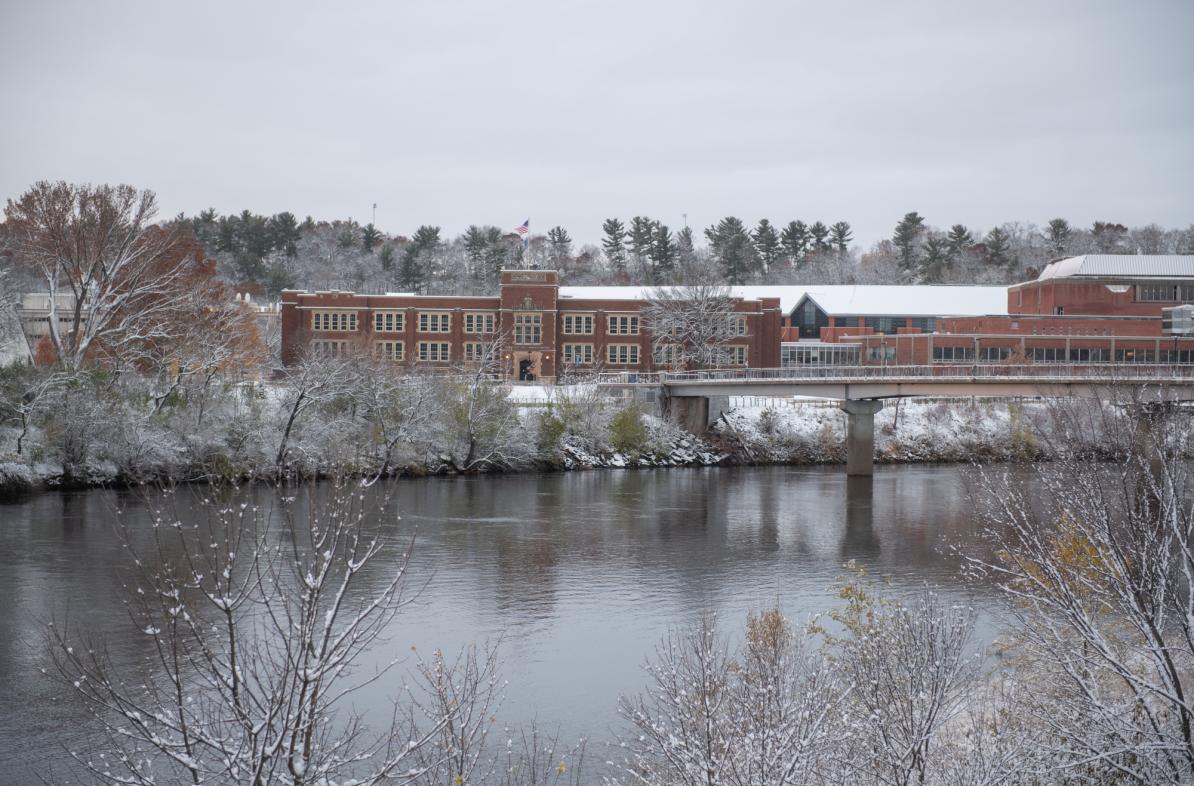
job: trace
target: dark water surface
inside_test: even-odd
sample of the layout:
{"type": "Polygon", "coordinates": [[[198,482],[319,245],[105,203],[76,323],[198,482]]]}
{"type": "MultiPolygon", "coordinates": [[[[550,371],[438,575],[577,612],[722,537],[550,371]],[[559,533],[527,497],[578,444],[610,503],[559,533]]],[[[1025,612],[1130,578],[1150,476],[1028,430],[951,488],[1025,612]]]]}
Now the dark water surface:
{"type": "MultiPolygon", "coordinates": [[[[450,653],[464,644],[503,634],[504,675],[511,685],[500,719],[517,724],[536,716],[542,725],[604,741],[617,726],[617,697],[643,687],[642,663],[669,629],[690,624],[709,609],[736,628],[747,611],[778,604],[796,620],[835,605],[834,582],[848,559],[891,577],[896,590],[916,591],[926,580],[986,611],[995,606],[992,592],[962,585],[949,545],[980,551],[966,468],[949,466],[878,467],[873,483],[847,482],[842,468],[748,468],[581,472],[564,474],[399,481],[396,489],[403,520],[392,525],[398,532],[417,530],[413,574],[427,589],[396,621],[381,659],[414,646],[427,653],[437,646],[450,653]]],[[[121,604],[120,574],[126,560],[112,529],[115,508],[126,509],[130,528],[145,527],[145,507],[138,495],[107,491],[44,494],[17,504],[0,505],[0,783],[29,783],[50,764],[64,760],[63,745],[77,745],[91,733],[79,703],[39,671],[47,665],[40,639],[48,618],[67,615],[104,634],[117,661],[147,646],[147,638],[133,630],[121,604]]],[[[396,672],[361,700],[369,710],[385,707],[383,696],[396,694],[403,676],[396,672]]],[[[278,492],[261,489],[263,502],[278,492]]]]}

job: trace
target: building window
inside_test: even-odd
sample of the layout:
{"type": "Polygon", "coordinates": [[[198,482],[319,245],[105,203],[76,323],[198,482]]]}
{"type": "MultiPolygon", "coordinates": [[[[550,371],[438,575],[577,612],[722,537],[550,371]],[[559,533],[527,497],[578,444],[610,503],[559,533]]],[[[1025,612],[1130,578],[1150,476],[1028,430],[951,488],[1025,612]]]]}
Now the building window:
{"type": "Polygon", "coordinates": [[[404,360],[404,343],[396,341],[381,341],[376,343],[376,353],[378,357],[388,360],[395,361],[400,361],[404,360]]]}
{"type": "Polygon", "coordinates": [[[654,349],[653,355],[655,364],[661,366],[672,366],[679,362],[682,358],[681,348],[678,344],[658,344],[654,349]]]}
{"type": "Polygon", "coordinates": [[[463,352],[464,360],[468,362],[481,362],[485,357],[484,344],[481,342],[466,342],[463,346],[463,352]]]}
{"type": "Polygon", "coordinates": [[[537,345],[541,343],[541,323],[542,319],[540,314],[516,314],[514,318],[514,344],[519,345],[537,345]]]}
{"type": "Polygon", "coordinates": [[[594,319],[593,315],[577,315],[567,314],[563,316],[563,333],[570,335],[593,335],[594,319]]]}
{"type": "Polygon", "coordinates": [[[450,358],[450,345],[446,342],[428,342],[424,341],[418,343],[418,359],[421,361],[433,361],[437,362],[448,361],[450,358]]]}
{"type": "Polygon", "coordinates": [[[341,357],[347,355],[349,351],[349,342],[345,341],[331,341],[321,340],[311,342],[311,354],[315,357],[341,357]]]}
{"type": "Polygon", "coordinates": [[[593,350],[594,348],[592,344],[563,344],[563,356],[565,366],[572,365],[588,365],[593,363],[593,350]]]}
{"type": "Polygon", "coordinates": [[[464,332],[468,334],[489,334],[494,332],[495,328],[495,315],[492,313],[466,313],[464,316],[464,332]]]}
{"type": "Polygon", "coordinates": [[[450,314],[446,312],[420,312],[418,316],[419,322],[419,332],[424,333],[445,333],[450,332],[450,314]]]}
{"type": "MultiPolygon", "coordinates": [[[[962,347],[934,346],[933,351],[933,358],[936,361],[955,362],[972,362],[974,359],[974,347],[962,347]]],[[[894,347],[889,347],[890,353],[887,359],[894,359],[894,347]]],[[[871,359],[879,359],[876,355],[872,354],[871,359]]],[[[875,353],[874,348],[870,352],[875,353]]]]}
{"type": "Polygon", "coordinates": [[[313,319],[312,326],[315,331],[341,331],[356,332],[358,323],[356,312],[342,311],[316,311],[312,315],[313,319]]]}
{"type": "Polygon", "coordinates": [[[743,336],[747,335],[747,318],[744,316],[730,316],[730,334],[736,336],[743,336]]]}
{"type": "Polygon", "coordinates": [[[734,345],[726,348],[727,352],[727,362],[731,365],[747,365],[748,359],[748,355],[747,346],[743,345],[734,345]]]}
{"type": "Polygon", "coordinates": [[[383,312],[379,311],[374,313],[374,328],[375,332],[401,332],[405,329],[404,320],[404,313],[391,311],[383,312]]]}
{"type": "Polygon", "coordinates": [[[612,344],[607,346],[607,361],[610,364],[627,365],[637,365],[639,362],[639,346],[636,344],[612,344]]]}
{"type": "Polygon", "coordinates": [[[610,316],[608,319],[608,333],[611,335],[639,335],[639,316],[610,316]]]}
{"type": "Polygon", "coordinates": [[[1172,302],[1177,300],[1178,290],[1178,286],[1171,284],[1146,284],[1148,285],[1137,285],[1137,301],[1160,302],[1172,302]]]}

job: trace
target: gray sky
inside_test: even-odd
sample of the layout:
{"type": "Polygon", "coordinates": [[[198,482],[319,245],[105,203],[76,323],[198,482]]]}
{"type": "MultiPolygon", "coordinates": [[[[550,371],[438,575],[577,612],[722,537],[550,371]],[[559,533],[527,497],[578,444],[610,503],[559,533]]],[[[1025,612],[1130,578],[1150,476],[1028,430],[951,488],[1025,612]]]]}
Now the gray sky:
{"type": "Polygon", "coordinates": [[[157,190],[165,216],[207,208],[367,220],[374,201],[382,230],[407,234],[427,222],[455,235],[471,222],[513,227],[529,216],[536,233],[561,223],[580,241],[597,241],[604,217],[643,214],[700,229],[723,217],[850,221],[867,246],[913,209],[939,227],[958,222],[984,228],[1007,220],[1045,221],[1059,214],[1082,226],[1098,220],[1188,226],[1194,213],[1194,1],[1050,2],[697,2],[545,1],[276,3],[0,1],[0,197],[14,197],[37,179],[128,183],[157,190]]]}

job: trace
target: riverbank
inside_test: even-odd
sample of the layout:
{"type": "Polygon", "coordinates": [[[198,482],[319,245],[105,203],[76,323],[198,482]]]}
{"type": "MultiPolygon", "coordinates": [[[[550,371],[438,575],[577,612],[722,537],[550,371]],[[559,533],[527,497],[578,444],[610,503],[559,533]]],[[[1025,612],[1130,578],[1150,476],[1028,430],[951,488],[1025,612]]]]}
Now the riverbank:
{"type": "MultiPolygon", "coordinates": [[[[263,417],[251,434],[179,431],[163,420],[135,421],[117,429],[120,439],[90,442],[84,449],[68,443],[78,458],[69,466],[55,451],[56,430],[36,427],[23,434],[23,453],[0,450],[0,496],[9,498],[43,490],[222,480],[281,480],[346,472],[363,476],[405,476],[743,465],[819,465],[845,462],[845,417],[831,402],[780,400],[748,403],[723,414],[705,435],[694,435],[632,404],[593,398],[582,401],[557,399],[535,408],[513,406],[495,429],[490,426],[483,454],[476,446],[483,440],[473,437],[465,459],[459,446],[412,432],[408,440],[397,439],[382,456],[375,443],[364,447],[312,422],[291,437],[292,450],[281,467],[272,448],[279,437],[263,417]]],[[[876,462],[882,464],[1037,461],[1054,459],[1061,451],[1082,453],[1096,459],[1113,458],[1123,451],[1123,412],[1096,402],[1070,402],[1064,406],[1036,401],[995,400],[905,401],[887,405],[876,417],[876,462]]],[[[0,429],[0,445],[12,446],[17,435],[14,428],[0,429]]],[[[1194,455],[1190,445],[1180,445],[1182,455],[1194,455]]]]}

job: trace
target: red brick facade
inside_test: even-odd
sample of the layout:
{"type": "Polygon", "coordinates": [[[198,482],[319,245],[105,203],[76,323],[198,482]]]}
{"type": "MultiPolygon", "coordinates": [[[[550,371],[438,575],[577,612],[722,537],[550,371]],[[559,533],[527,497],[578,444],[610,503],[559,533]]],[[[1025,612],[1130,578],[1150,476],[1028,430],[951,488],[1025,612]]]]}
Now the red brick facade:
{"type": "MultiPolygon", "coordinates": [[[[650,336],[642,316],[644,300],[560,298],[558,273],[554,271],[502,271],[499,295],[492,297],[365,295],[343,292],[284,291],[281,300],[282,342],[281,353],[284,364],[294,364],[308,351],[373,351],[407,365],[442,366],[464,365],[475,361],[474,349],[490,353],[498,350],[504,372],[514,378],[554,379],[562,368],[579,371],[605,370],[650,371],[655,369],[650,336]]],[[[741,365],[757,368],[780,366],[780,302],[778,298],[738,299],[733,310],[746,320],[741,343],[741,365]]]]}

